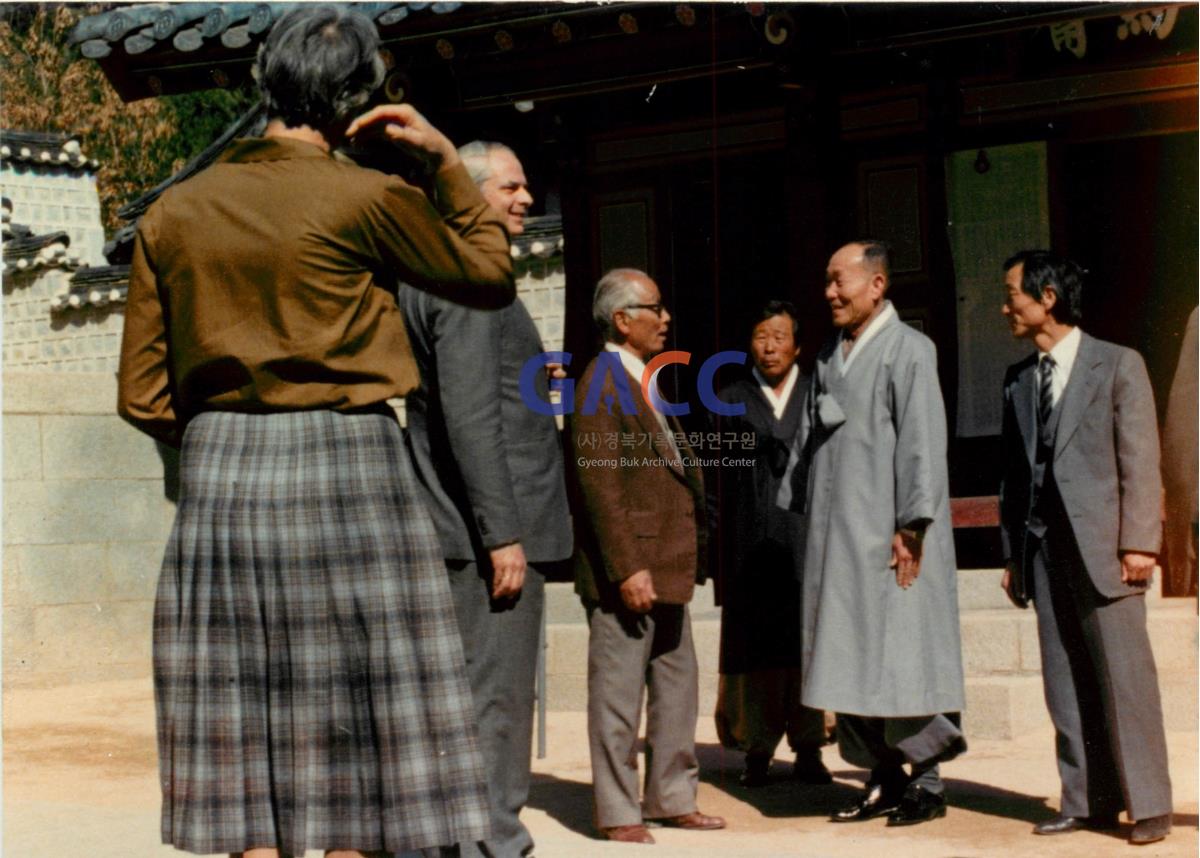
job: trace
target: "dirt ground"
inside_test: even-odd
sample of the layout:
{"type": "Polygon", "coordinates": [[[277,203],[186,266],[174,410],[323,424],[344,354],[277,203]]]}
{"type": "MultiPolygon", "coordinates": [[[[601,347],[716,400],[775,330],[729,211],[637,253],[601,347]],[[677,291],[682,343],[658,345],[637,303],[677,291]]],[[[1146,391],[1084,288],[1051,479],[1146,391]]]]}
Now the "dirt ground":
{"type": "MultiPolygon", "coordinates": [[[[707,856],[750,858],[785,856],[966,858],[1014,855],[1091,858],[1128,854],[1139,858],[1197,856],[1197,732],[1169,733],[1176,828],[1166,842],[1136,849],[1123,842],[1128,823],[1118,835],[1086,832],[1052,838],[1032,837],[1031,825],[1054,814],[1058,791],[1051,733],[1044,731],[1012,741],[973,741],[967,755],[943,767],[951,805],[947,818],[911,828],[886,830],[883,819],[855,825],[833,825],[826,814],[852,797],[866,773],[846,766],[830,746],[824,756],[837,781],[831,787],[802,787],[786,780],[786,759],[776,759],[777,781],[756,791],[736,786],[742,756],[719,748],[710,718],[702,718],[697,729],[701,767],[700,809],[727,818],[728,829],[716,832],[656,831],[657,847],[641,847],[595,841],[591,826],[591,796],[584,714],[554,712],[549,715],[547,759],[534,761],[534,782],[524,818],[536,838],[538,858],[584,858],[645,851],[660,858],[707,856]]],[[[152,696],[149,681],[118,681],[44,689],[11,689],[3,695],[3,854],[9,858],[132,858],[169,855],[173,850],[158,844],[158,797],[152,696]]]]}

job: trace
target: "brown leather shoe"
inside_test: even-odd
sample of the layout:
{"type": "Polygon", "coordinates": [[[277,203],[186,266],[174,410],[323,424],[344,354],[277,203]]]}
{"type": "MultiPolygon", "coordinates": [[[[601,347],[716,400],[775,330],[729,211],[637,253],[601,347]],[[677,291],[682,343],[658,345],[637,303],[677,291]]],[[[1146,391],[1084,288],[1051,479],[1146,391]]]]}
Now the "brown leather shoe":
{"type": "Polygon", "coordinates": [[[1159,816],[1137,820],[1129,837],[1129,843],[1136,845],[1144,845],[1162,840],[1171,832],[1172,820],[1171,814],[1159,816]]]}
{"type": "Polygon", "coordinates": [[[719,817],[706,815],[698,811],[694,811],[690,813],[678,816],[655,819],[646,821],[666,827],[690,830],[716,830],[726,828],[725,820],[719,817]]]}
{"type": "Polygon", "coordinates": [[[600,829],[600,833],[605,839],[618,842],[645,844],[654,844],[655,840],[644,824],[634,824],[600,829]]]}

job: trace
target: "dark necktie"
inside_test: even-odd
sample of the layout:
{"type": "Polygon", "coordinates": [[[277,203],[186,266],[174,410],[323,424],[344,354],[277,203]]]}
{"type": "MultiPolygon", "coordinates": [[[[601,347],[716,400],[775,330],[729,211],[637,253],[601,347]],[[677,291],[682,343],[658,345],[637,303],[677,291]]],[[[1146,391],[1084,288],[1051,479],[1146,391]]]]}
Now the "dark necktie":
{"type": "Polygon", "coordinates": [[[1039,381],[1038,400],[1038,416],[1039,426],[1045,427],[1050,419],[1053,407],[1052,381],[1055,362],[1052,356],[1046,354],[1041,357],[1038,368],[1039,381]]]}

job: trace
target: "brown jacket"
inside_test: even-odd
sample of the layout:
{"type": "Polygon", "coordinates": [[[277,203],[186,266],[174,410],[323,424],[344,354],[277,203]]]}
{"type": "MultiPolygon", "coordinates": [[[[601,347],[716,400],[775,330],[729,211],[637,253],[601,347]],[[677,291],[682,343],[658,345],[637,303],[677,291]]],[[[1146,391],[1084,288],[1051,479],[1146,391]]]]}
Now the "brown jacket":
{"type": "Polygon", "coordinates": [[[376,406],[415,387],[418,376],[394,293],[395,277],[453,300],[495,306],[507,304],[514,294],[506,233],[460,164],[436,176],[436,207],[420,190],[395,177],[340,161],[316,146],[287,138],[236,140],[216,164],[164,193],[140,220],[132,265],[119,374],[118,413],[141,430],[177,446],[188,418],[205,409],[260,412],[311,409],[355,410],[376,406]]]}
{"type": "MultiPolygon", "coordinates": [[[[596,413],[585,414],[585,403],[599,362],[594,358],[576,385],[575,406],[568,432],[573,462],[585,514],[576,516],[577,529],[575,566],[576,592],[585,600],[615,607],[620,604],[619,583],[641,569],[649,570],[660,604],[685,604],[690,602],[695,584],[703,582],[707,535],[703,483],[692,449],[685,441],[678,445],[682,462],[673,455],[659,423],[642,396],[640,382],[625,374],[637,413],[623,413],[611,373],[604,378],[596,413]],[[611,412],[602,403],[611,403],[611,412]]],[[[674,432],[681,437],[680,425],[673,417],[667,419],[674,432]]],[[[614,371],[625,372],[617,362],[614,371]]]]}

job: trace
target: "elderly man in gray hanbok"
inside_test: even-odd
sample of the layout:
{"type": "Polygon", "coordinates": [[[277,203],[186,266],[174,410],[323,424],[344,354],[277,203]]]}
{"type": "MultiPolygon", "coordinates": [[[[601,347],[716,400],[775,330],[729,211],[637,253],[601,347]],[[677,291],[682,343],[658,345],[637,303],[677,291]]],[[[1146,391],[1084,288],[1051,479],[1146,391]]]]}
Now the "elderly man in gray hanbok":
{"type": "Polygon", "coordinates": [[[838,748],[846,761],[872,770],[866,791],[856,803],[832,814],[833,821],[852,822],[888,815],[888,825],[910,825],[945,815],[945,798],[937,764],[966,750],[958,719],[964,701],[956,585],[956,567],[949,513],[945,414],[937,376],[935,348],[927,337],[901,322],[886,296],[889,253],[882,242],[862,241],[844,246],[829,259],[825,293],[838,334],[818,354],[808,407],[794,449],[792,474],[780,496],[780,503],[806,507],[808,524],[803,586],[802,665],[804,706],[838,712],[838,748]]]}

